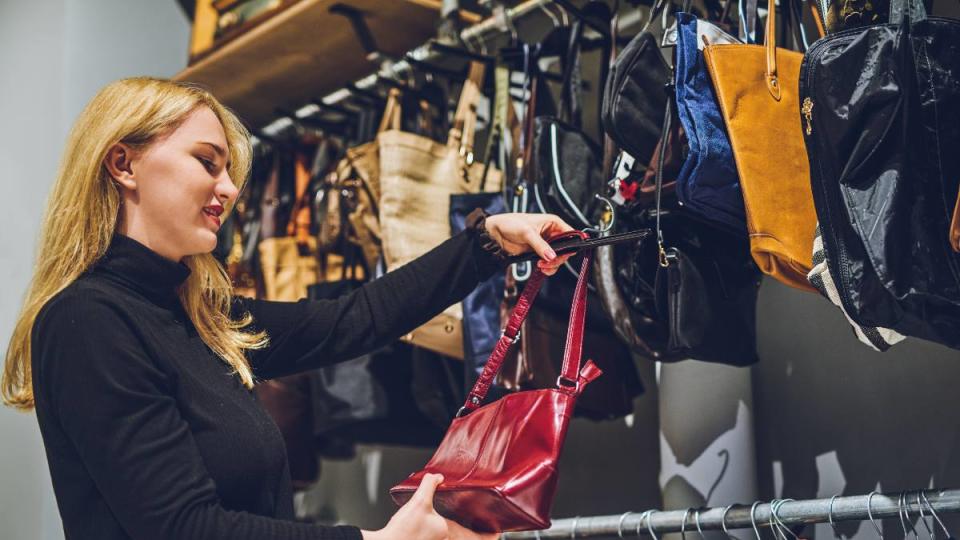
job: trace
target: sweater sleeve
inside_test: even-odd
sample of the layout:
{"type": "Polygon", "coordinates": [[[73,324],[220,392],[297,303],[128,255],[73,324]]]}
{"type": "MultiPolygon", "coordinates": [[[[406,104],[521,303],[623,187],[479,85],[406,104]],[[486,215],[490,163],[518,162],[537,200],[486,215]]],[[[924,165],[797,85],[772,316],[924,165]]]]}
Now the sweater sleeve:
{"type": "Polygon", "coordinates": [[[335,300],[302,300],[295,302],[280,302],[234,297],[233,316],[237,317],[248,311],[253,316],[253,328],[266,330],[270,341],[268,347],[248,352],[256,377],[268,379],[351,359],[386,345],[423,324],[451,305],[462,300],[481,280],[486,279],[502,266],[502,260],[484,242],[475,226],[454,236],[419,258],[335,300]]]}
{"type": "Polygon", "coordinates": [[[36,406],[49,408],[68,438],[107,505],[129,537],[144,540],[186,539],[239,540],[287,539],[292,540],[359,540],[362,536],[356,527],[321,527],[228,510],[221,505],[214,484],[188,426],[181,415],[174,397],[173,376],[149,357],[144,344],[125,315],[106,298],[72,295],[55,299],[41,313],[34,328],[34,358],[34,379],[43,395],[36,406]]]}

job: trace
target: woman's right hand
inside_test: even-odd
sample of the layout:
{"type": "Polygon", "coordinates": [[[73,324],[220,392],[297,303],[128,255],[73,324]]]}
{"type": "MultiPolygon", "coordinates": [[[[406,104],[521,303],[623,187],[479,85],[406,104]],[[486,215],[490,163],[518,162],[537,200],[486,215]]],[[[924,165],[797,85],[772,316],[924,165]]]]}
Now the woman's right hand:
{"type": "Polygon", "coordinates": [[[443,480],[443,476],[438,474],[426,474],[417,490],[408,502],[398,510],[383,529],[376,531],[362,531],[364,540],[448,540],[448,528],[446,520],[436,512],[433,506],[433,501],[435,490],[443,480]]]}

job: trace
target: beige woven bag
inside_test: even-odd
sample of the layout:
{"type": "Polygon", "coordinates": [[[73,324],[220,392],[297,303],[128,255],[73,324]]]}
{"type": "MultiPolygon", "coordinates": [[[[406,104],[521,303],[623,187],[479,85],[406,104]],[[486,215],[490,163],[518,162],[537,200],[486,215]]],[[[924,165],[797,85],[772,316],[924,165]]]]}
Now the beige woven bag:
{"type": "MultiPolygon", "coordinates": [[[[450,237],[449,210],[450,195],[500,189],[502,175],[492,167],[488,172],[485,186],[481,186],[484,164],[473,160],[473,146],[477,116],[476,111],[484,75],[484,64],[473,63],[463,87],[446,144],[438,143],[429,138],[400,130],[398,113],[391,115],[391,127],[377,136],[380,166],[380,228],[387,271],[391,271],[420,256],[450,237]]],[[[404,338],[408,342],[454,358],[463,359],[462,326],[462,312],[459,302],[404,338]]]]}

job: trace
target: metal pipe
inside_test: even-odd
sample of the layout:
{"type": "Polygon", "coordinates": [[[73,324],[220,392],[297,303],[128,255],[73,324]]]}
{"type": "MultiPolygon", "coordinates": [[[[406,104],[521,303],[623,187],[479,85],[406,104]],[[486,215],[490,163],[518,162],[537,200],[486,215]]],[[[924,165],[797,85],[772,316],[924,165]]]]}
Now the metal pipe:
{"type": "MultiPolygon", "coordinates": [[[[769,527],[771,522],[777,521],[786,526],[821,523],[835,522],[873,519],[898,518],[901,512],[900,494],[877,494],[795,501],[762,503],[755,506],[751,520],[751,505],[739,505],[728,508],[710,508],[699,511],[699,521],[701,530],[723,530],[724,522],[727,529],[751,529],[755,522],[757,527],[769,527]],[[777,516],[771,516],[773,505],[777,505],[777,516]]],[[[533,539],[626,538],[649,535],[648,524],[656,534],[696,530],[697,511],[654,511],[608,516],[600,516],[555,520],[549,530],[502,534],[501,539],[533,539]]],[[[939,513],[960,513],[960,490],[943,490],[910,491],[902,508],[912,516],[931,516],[930,508],[939,513]]]]}

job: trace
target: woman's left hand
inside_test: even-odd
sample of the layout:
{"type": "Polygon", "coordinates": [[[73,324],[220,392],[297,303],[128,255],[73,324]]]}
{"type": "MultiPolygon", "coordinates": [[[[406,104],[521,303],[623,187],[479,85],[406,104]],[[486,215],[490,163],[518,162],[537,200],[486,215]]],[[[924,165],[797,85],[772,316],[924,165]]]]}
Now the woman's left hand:
{"type": "Polygon", "coordinates": [[[539,255],[541,259],[537,264],[539,269],[548,275],[553,275],[562,264],[572,256],[572,254],[557,256],[545,239],[574,229],[555,215],[545,214],[507,213],[488,216],[485,220],[485,226],[491,238],[495,241],[510,255],[518,255],[532,250],[539,255]]]}

